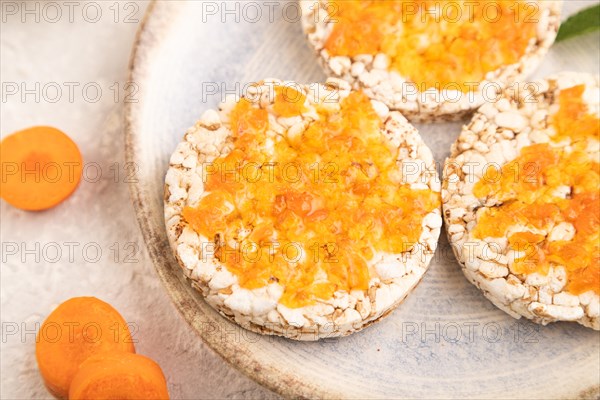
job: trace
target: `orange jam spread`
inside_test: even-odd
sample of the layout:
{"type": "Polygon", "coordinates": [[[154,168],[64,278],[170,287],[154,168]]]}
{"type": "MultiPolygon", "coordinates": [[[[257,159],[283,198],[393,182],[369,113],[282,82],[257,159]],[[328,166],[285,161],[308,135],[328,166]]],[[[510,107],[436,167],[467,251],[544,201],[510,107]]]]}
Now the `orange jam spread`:
{"type": "Polygon", "coordinates": [[[559,92],[559,111],[552,116],[551,121],[556,133],[551,139],[555,143],[570,137],[572,150],[567,151],[550,143],[536,144],[523,148],[516,159],[504,165],[500,170],[490,167],[485,170],[483,178],[474,185],[474,195],[479,198],[492,197],[504,202],[500,206],[488,209],[480,215],[473,233],[476,238],[505,236],[512,226],[519,225],[528,227],[532,232],[516,232],[508,236],[509,248],[526,254],[510,266],[514,274],[547,273],[552,265],[564,266],[567,272],[568,282],[567,290],[574,294],[580,294],[590,290],[600,294],[600,201],[599,197],[600,183],[600,166],[597,159],[593,159],[585,151],[589,141],[599,140],[600,121],[596,115],[590,114],[582,98],[585,87],[580,85],[559,92]],[[574,237],[570,240],[549,241],[542,232],[562,222],[569,222],[575,229],[574,237]],[[555,192],[562,186],[570,187],[570,193],[566,198],[558,197],[555,192]]]}
{"type": "MultiPolygon", "coordinates": [[[[418,241],[422,231],[422,218],[440,205],[439,193],[428,190],[416,190],[392,182],[390,175],[397,167],[398,149],[389,149],[381,132],[382,122],[364,93],[354,92],[340,102],[340,111],[316,106],[319,119],[309,124],[300,135],[278,135],[268,131],[269,121],[267,112],[245,99],[240,100],[230,114],[230,125],[234,141],[233,150],[213,163],[220,172],[208,175],[205,184],[206,195],[196,207],[186,207],[182,215],[193,229],[210,240],[216,237],[221,238],[215,256],[238,278],[240,286],[250,289],[263,287],[277,281],[284,289],[280,302],[287,307],[300,307],[312,304],[318,299],[331,299],[335,291],[367,290],[371,274],[368,263],[377,252],[398,253],[409,251],[418,241]]],[[[304,95],[289,87],[277,91],[272,109],[275,116],[295,117],[305,110],[304,95]]]]}
{"type": "Polygon", "coordinates": [[[524,54],[535,35],[540,5],[531,1],[462,1],[452,0],[398,1],[364,0],[341,0],[329,2],[329,14],[334,26],[324,48],[333,56],[355,56],[363,54],[386,54],[390,60],[390,68],[416,84],[422,90],[430,88],[453,89],[468,92],[476,89],[487,73],[506,65],[515,64],[524,54]]]}

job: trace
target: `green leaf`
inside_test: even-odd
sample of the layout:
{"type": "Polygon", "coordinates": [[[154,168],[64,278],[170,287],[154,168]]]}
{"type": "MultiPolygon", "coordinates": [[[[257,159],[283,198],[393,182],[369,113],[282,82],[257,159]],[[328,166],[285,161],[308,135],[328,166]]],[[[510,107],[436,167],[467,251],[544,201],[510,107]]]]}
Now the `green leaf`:
{"type": "Polygon", "coordinates": [[[594,6],[584,9],[569,17],[566,21],[561,24],[556,40],[558,42],[569,38],[600,29],[600,2],[594,6]]]}

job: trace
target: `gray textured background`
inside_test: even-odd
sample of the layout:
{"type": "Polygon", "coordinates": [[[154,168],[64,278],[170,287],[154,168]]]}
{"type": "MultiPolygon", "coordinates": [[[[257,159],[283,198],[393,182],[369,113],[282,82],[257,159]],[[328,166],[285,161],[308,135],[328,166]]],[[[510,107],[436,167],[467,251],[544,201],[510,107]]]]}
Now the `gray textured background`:
{"type": "MultiPolygon", "coordinates": [[[[168,377],[171,396],[178,399],[207,398],[261,398],[274,396],[229,366],[202,343],[178,314],[161,286],[145,250],[130,201],[127,183],[128,166],[124,162],[123,149],[122,114],[129,53],[138,24],[134,21],[142,19],[146,3],[104,1],[76,3],[71,23],[68,8],[59,0],[62,15],[55,23],[56,13],[43,1],[14,2],[19,8],[16,15],[7,15],[4,0],[0,38],[0,77],[4,85],[19,86],[19,93],[9,96],[3,91],[0,118],[2,136],[32,125],[47,124],[63,130],[78,143],[87,166],[81,186],[65,203],[49,211],[38,213],[20,211],[1,201],[1,218],[2,266],[0,272],[0,316],[2,324],[0,398],[12,399],[49,398],[39,376],[34,356],[36,328],[56,304],[75,296],[96,296],[114,305],[135,328],[134,335],[138,352],[153,358],[160,364],[168,377]],[[102,93],[97,102],[84,98],[83,88],[87,83],[89,87],[88,95],[96,97],[93,86],[101,87],[102,93]],[[39,82],[39,100],[31,93],[22,98],[21,88],[34,89],[39,82]],[[102,14],[95,23],[95,5],[83,10],[86,4],[100,4],[102,14]],[[69,100],[68,82],[78,84],[69,100]],[[56,86],[62,89],[62,97],[54,103],[56,86]],[[35,14],[22,15],[24,6],[35,14]],[[113,98],[118,87],[118,99],[113,98]]],[[[557,46],[545,61],[545,69],[598,70],[597,58],[589,57],[590,52],[598,52],[598,34],[557,46]]],[[[434,313],[453,300],[446,297],[410,298],[412,304],[421,300],[434,313]]],[[[445,280],[448,274],[459,274],[458,269],[430,271],[428,281],[445,280]]],[[[544,330],[539,344],[528,346],[533,354],[547,343],[545,336],[564,328],[556,326],[544,330]]],[[[423,130],[428,139],[437,142],[436,126],[426,126],[423,130]]],[[[471,286],[463,292],[479,302],[480,294],[471,286]]],[[[276,44],[285,46],[283,39],[275,37],[268,50],[276,44]]],[[[587,4],[581,1],[570,7],[570,12],[587,4]]],[[[436,155],[439,161],[447,151],[447,145],[436,155]]],[[[250,65],[249,70],[262,72],[262,66],[250,65]]],[[[486,303],[489,310],[504,318],[503,314],[486,303]]],[[[365,336],[356,336],[353,340],[358,341],[365,336]]]]}

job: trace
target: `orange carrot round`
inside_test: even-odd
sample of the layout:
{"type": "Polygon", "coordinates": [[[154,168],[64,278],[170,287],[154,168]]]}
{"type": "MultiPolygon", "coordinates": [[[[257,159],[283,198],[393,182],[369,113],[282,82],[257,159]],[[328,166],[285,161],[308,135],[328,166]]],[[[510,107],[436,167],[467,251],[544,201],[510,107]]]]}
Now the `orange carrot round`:
{"type": "Polygon", "coordinates": [[[135,349],[131,335],[124,319],[112,306],[94,297],[77,297],[68,300],[61,304],[49,315],[40,328],[37,336],[36,347],[36,357],[41,374],[47,387],[52,394],[60,398],[67,398],[71,381],[81,363],[94,354],[113,350],[134,353],[135,349]]]}
{"type": "Polygon", "coordinates": [[[108,400],[117,399],[132,399],[163,400],[169,398],[165,377],[159,365],[149,358],[138,354],[114,352],[100,353],[92,356],[82,363],[72,381],[69,393],[69,400],[75,400],[104,399],[108,400]]]}
{"type": "Polygon", "coordinates": [[[79,184],[83,168],[81,154],[76,144],[65,134],[59,130],[48,126],[37,126],[17,132],[4,138],[0,143],[1,180],[0,191],[0,197],[17,208],[36,211],[51,208],[66,199],[76,188],[79,184]]]}

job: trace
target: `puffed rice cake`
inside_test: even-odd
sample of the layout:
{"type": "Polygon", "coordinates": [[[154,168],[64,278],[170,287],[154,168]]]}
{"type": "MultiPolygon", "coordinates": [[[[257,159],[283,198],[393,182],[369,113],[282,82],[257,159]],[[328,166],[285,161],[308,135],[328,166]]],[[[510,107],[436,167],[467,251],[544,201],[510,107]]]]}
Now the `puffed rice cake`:
{"type": "Polygon", "coordinates": [[[464,127],[445,164],[442,194],[444,216],[448,238],[467,278],[483,292],[495,305],[515,318],[525,317],[542,324],[558,321],[574,321],[599,331],[600,281],[599,195],[600,188],[599,161],[600,93],[598,77],[580,73],[565,72],[539,81],[519,84],[505,91],[497,102],[484,104],[475,114],[471,122],[464,127]]]}
{"type": "Polygon", "coordinates": [[[400,112],[412,122],[422,122],[462,119],[511,83],[526,78],[538,65],[555,39],[560,23],[561,1],[535,0],[458,2],[454,0],[383,1],[361,0],[300,0],[303,29],[320,62],[328,74],[348,81],[353,88],[363,90],[369,96],[400,112]]]}
{"type": "Polygon", "coordinates": [[[188,130],[172,155],[165,181],[165,220],[169,240],[176,258],[190,282],[221,315],[252,331],[302,340],[348,335],[377,321],[392,311],[421,280],[435,251],[442,223],[440,190],[441,186],[432,155],[413,126],[399,112],[390,112],[386,106],[350,89],[345,81],[332,78],[324,84],[303,85],[270,79],[252,86],[239,100],[228,98],[215,110],[207,110],[198,122],[188,130]],[[282,254],[288,240],[299,250],[286,258],[282,254]],[[256,175],[268,165],[275,166],[273,176],[256,175]],[[297,166],[286,179],[278,167],[297,166]],[[271,259],[255,257],[261,247],[271,259]],[[320,169],[320,178],[314,178],[315,165],[320,169]],[[306,172],[297,182],[297,170],[306,172]],[[277,247],[264,244],[279,241],[277,247]],[[252,164],[252,172],[242,172],[252,164]],[[312,256],[315,249],[319,249],[319,256],[312,256]],[[217,179],[219,169],[225,173],[217,179]]]}

